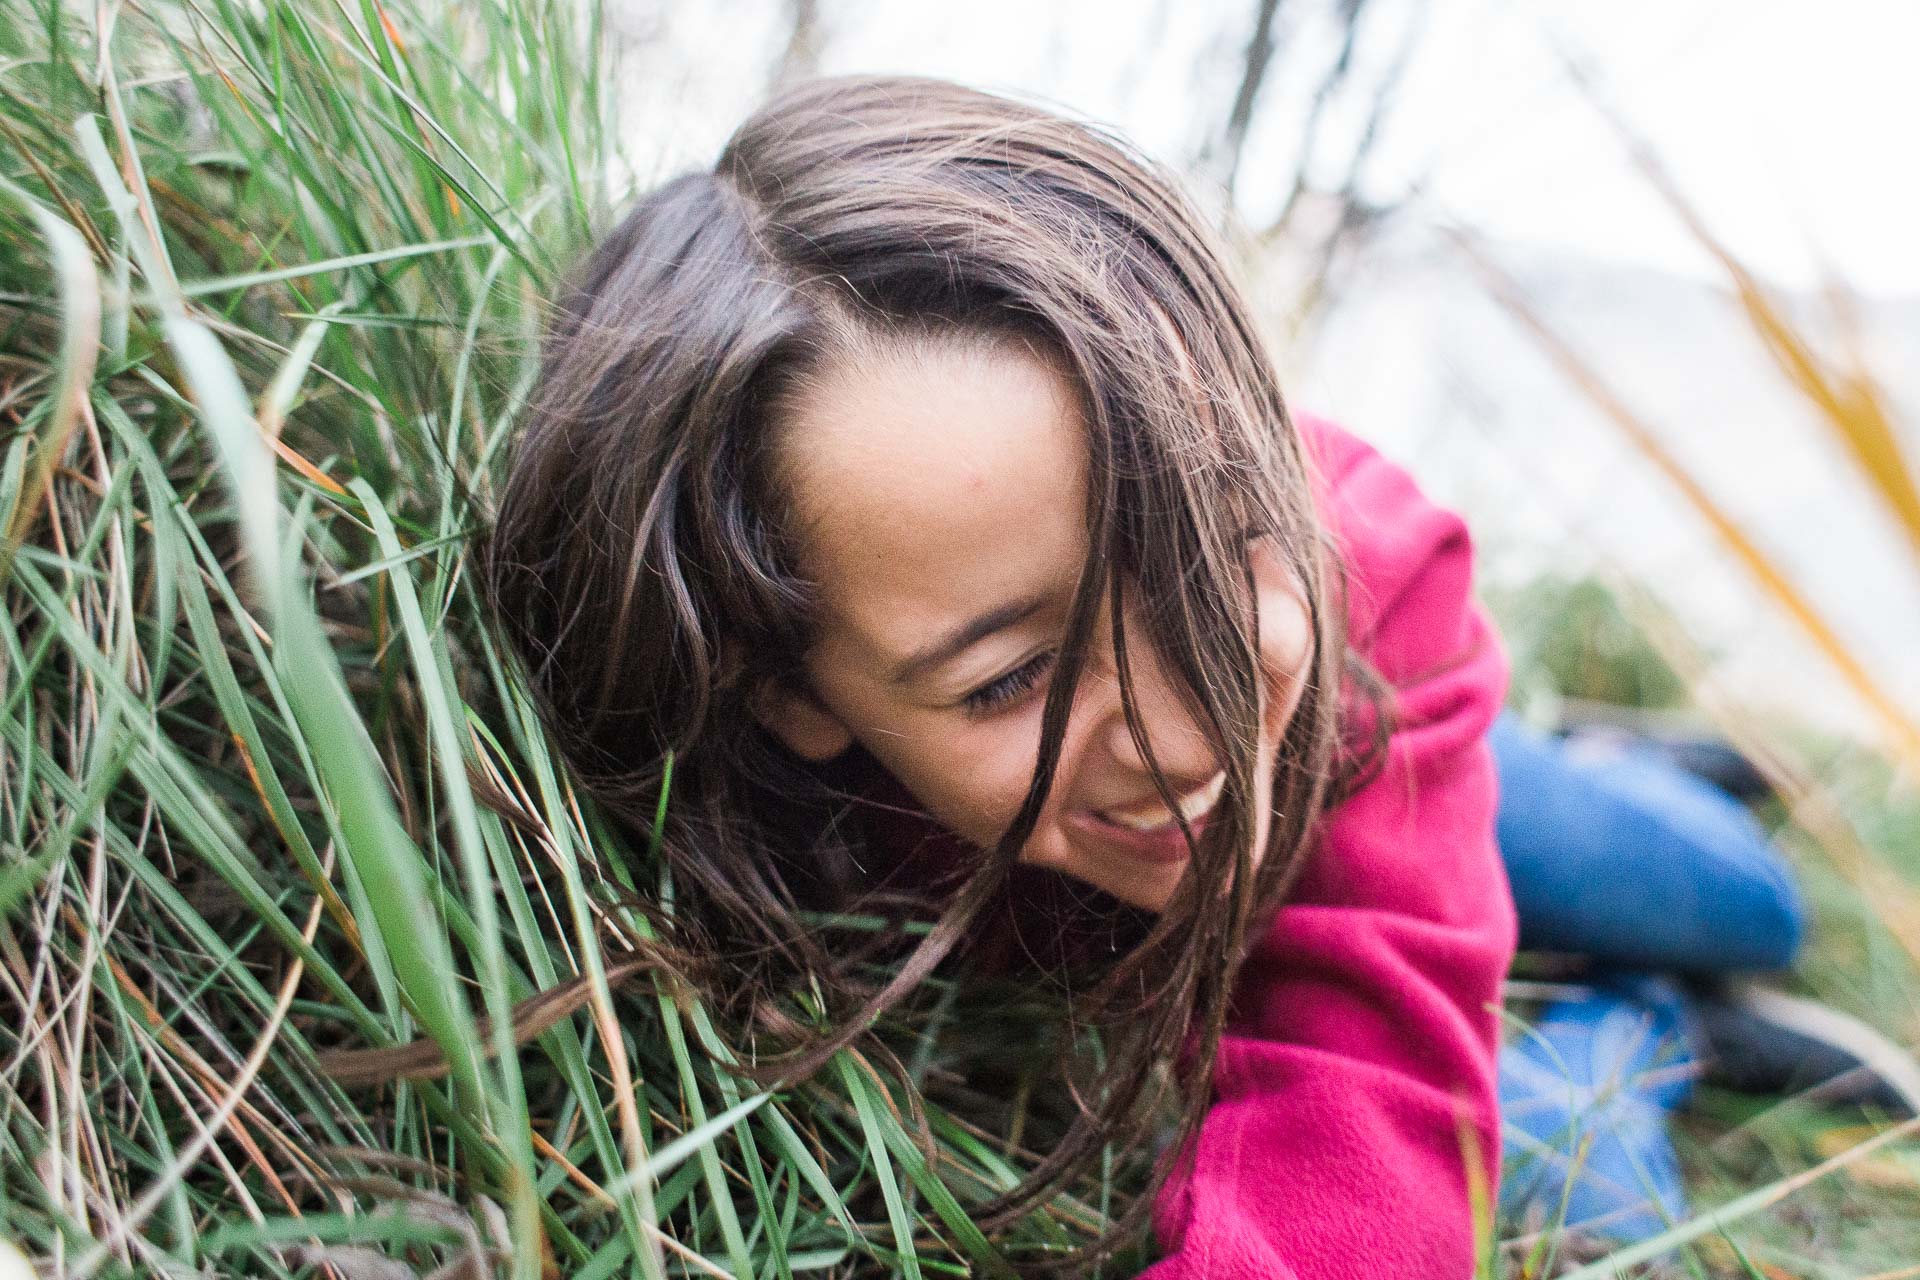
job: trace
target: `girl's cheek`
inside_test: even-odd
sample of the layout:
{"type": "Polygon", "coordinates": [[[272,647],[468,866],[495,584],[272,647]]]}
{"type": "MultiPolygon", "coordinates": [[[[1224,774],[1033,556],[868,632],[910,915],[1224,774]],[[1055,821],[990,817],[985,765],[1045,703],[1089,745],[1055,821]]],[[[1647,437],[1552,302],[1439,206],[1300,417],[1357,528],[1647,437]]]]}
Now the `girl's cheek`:
{"type": "MultiPolygon", "coordinates": [[[[997,839],[1017,817],[1031,783],[1038,757],[1043,696],[1031,696],[1021,706],[950,736],[949,766],[965,802],[985,840],[997,839]]],[[[1050,809],[1057,803],[1068,763],[1063,755],[1047,804],[1050,809]]]]}
{"type": "Polygon", "coordinates": [[[1039,752],[1040,698],[1034,697],[985,733],[970,754],[983,802],[991,811],[996,833],[1005,829],[1017,815],[1031,783],[1039,752]]]}
{"type": "Polygon", "coordinates": [[[1309,664],[1313,640],[1302,581],[1269,538],[1259,538],[1251,546],[1250,559],[1256,593],[1259,622],[1259,643],[1264,674],[1272,678],[1297,684],[1309,664]]]}

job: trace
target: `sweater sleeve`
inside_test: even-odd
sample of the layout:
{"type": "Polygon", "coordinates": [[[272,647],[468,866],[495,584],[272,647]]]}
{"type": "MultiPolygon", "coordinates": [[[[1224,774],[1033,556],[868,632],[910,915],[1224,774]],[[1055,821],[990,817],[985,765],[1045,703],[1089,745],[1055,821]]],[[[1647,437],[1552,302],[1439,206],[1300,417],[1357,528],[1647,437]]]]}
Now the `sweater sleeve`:
{"type": "Polygon", "coordinates": [[[1154,1206],[1154,1229],[1164,1253],[1142,1280],[1332,1280],[1336,1277],[1470,1277],[1475,1247],[1468,1163],[1476,1163],[1488,1194],[1496,1183],[1499,1142],[1495,1073],[1500,986],[1516,943],[1513,907],[1493,836],[1497,781],[1486,733],[1507,688],[1508,664],[1495,630],[1471,594],[1471,540],[1460,517],[1425,500],[1406,473],[1360,442],[1325,424],[1311,424],[1330,437],[1332,491],[1322,504],[1348,562],[1350,636],[1394,688],[1400,717],[1380,773],[1329,815],[1298,888],[1263,932],[1242,971],[1214,1070],[1212,1105],[1194,1139],[1193,1159],[1164,1184],[1154,1206]]]}

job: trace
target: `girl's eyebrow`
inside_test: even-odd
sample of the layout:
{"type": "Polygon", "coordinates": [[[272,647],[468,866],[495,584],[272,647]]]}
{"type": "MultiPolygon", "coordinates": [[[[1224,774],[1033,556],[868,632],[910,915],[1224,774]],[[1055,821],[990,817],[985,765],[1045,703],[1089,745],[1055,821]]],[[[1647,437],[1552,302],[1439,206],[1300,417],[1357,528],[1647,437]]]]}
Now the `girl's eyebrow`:
{"type": "Polygon", "coordinates": [[[1000,605],[961,624],[917,651],[902,662],[894,671],[891,682],[896,685],[907,684],[955,658],[981,640],[1026,620],[1043,608],[1046,602],[1043,596],[1031,596],[1000,605]]]}

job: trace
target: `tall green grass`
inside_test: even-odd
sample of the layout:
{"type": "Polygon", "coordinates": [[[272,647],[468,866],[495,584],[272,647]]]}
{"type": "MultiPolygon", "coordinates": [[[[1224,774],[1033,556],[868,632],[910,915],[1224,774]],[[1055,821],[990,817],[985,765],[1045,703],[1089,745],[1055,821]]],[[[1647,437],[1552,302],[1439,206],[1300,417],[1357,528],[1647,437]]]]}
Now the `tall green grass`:
{"type": "Polygon", "coordinates": [[[0,32],[0,902],[0,1227],[49,1275],[611,1276],[989,1273],[1090,1239],[1143,1173],[1127,1153],[990,1244],[967,1211],[1009,1185],[1064,1116],[1022,1085],[1064,1054],[1057,1033],[1006,1036],[999,1094],[954,1070],[953,1025],[930,1019],[884,1028],[933,1101],[918,1126],[901,1077],[849,1052],[832,1072],[769,1097],[736,1077],[723,1031],[688,993],[610,980],[633,933],[620,890],[659,889],[659,860],[620,842],[573,789],[481,623],[464,556],[533,372],[543,296],[610,214],[610,95],[596,9],[528,2],[291,4],[193,0],[98,6],[14,2],[0,32]],[[348,1086],[317,1069],[322,1051],[397,1044],[425,1035],[447,1056],[444,1076],[348,1086]],[[579,975],[590,989],[522,1048],[511,1043],[514,1005],[579,975]]]}

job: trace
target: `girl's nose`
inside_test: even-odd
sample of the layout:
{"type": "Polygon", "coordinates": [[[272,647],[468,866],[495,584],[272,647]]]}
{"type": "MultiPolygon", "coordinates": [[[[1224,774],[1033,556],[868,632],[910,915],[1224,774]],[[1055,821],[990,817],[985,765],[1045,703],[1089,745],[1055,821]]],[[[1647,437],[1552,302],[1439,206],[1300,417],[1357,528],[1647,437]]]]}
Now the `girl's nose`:
{"type": "MultiPolygon", "coordinates": [[[[1126,638],[1127,667],[1135,703],[1149,747],[1175,793],[1206,784],[1220,767],[1211,747],[1174,682],[1168,678],[1142,626],[1129,617],[1126,638]]],[[[1118,767],[1140,774],[1143,799],[1152,794],[1151,773],[1127,725],[1111,638],[1102,637],[1095,652],[1105,654],[1105,660],[1090,665],[1088,683],[1101,692],[1098,745],[1118,767]]]]}

